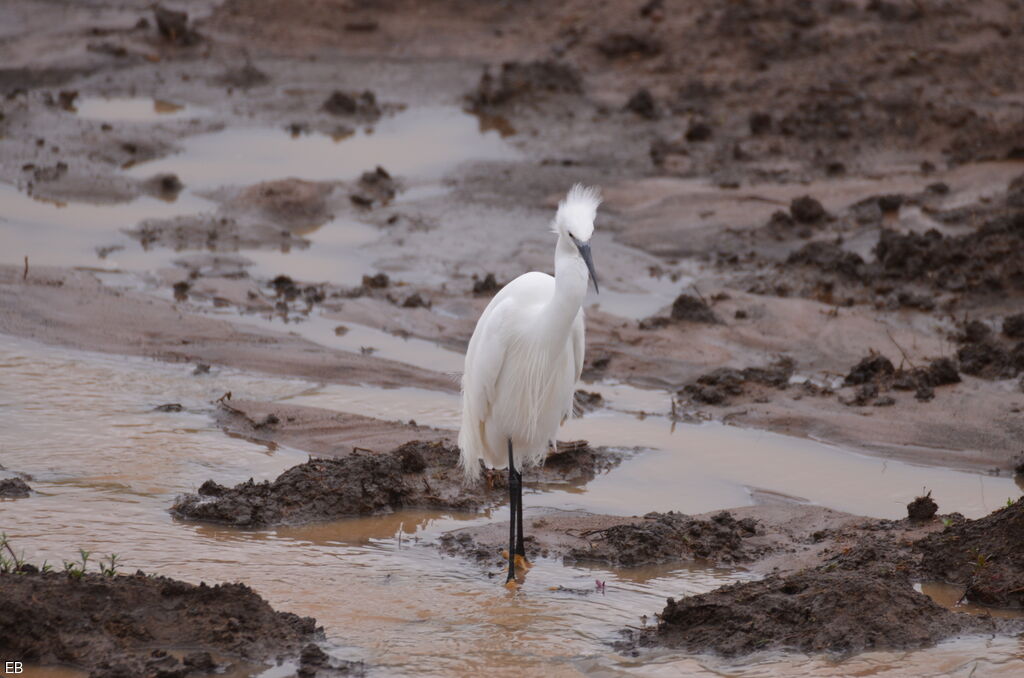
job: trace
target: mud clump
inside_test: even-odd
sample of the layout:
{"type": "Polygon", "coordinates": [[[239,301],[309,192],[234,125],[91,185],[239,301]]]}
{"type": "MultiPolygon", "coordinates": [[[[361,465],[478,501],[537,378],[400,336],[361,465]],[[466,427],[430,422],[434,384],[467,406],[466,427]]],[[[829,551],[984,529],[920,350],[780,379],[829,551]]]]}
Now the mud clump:
{"type": "Polygon", "coordinates": [[[881,355],[876,354],[865,357],[854,366],[845,378],[844,382],[846,386],[877,382],[889,379],[895,374],[895,368],[890,360],[881,355]]]}
{"type": "Polygon", "coordinates": [[[786,389],[795,370],[795,362],[789,358],[783,358],[766,367],[751,367],[742,369],[728,368],[719,368],[699,377],[696,382],[683,387],[681,393],[694,401],[710,405],[718,405],[727,404],[730,396],[739,396],[748,393],[750,385],[755,384],[778,389],[786,389]]]}
{"type": "Polygon", "coordinates": [[[322,110],[334,116],[351,116],[369,120],[375,120],[380,117],[382,111],[375,94],[368,90],[358,93],[352,94],[335,89],[322,104],[322,110]]]}
{"type": "MultiPolygon", "coordinates": [[[[350,516],[388,513],[400,508],[432,508],[470,511],[501,502],[507,483],[502,474],[493,474],[490,482],[464,487],[458,448],[441,443],[413,441],[386,453],[356,451],[342,458],[317,458],[290,468],[273,481],[255,483],[252,479],[231,489],[208,480],[194,493],[179,496],[170,510],[175,517],[189,520],[229,524],[240,527],[256,527],[324,521],[350,516]]],[[[562,447],[530,476],[553,482],[591,479],[598,472],[617,464],[621,457],[610,453],[598,453],[582,442],[562,447]]]]}
{"type": "Polygon", "coordinates": [[[908,518],[913,521],[924,521],[931,520],[935,515],[938,509],[938,505],[931,497],[930,491],[928,494],[916,498],[907,505],[908,518]]]}
{"type": "MultiPolygon", "coordinates": [[[[92,572],[76,577],[54,572],[42,573],[27,565],[18,574],[0,574],[0,604],[6,612],[0,620],[0,645],[22,661],[43,664],[65,664],[90,670],[92,676],[174,676],[203,675],[212,670],[224,671],[211,657],[211,652],[249,662],[261,662],[294,656],[323,635],[313,618],[273,610],[268,603],[244,584],[194,585],[164,577],[147,576],[140,572],[133,576],[107,576],[92,572]],[[173,652],[183,647],[194,649],[181,660],[173,652]]],[[[362,664],[350,664],[353,676],[363,674],[362,664]]]]}
{"type": "Polygon", "coordinates": [[[687,294],[680,294],[674,301],[671,309],[670,316],[652,316],[639,321],[638,326],[639,330],[654,330],[664,328],[675,322],[694,322],[708,324],[721,324],[721,321],[704,300],[687,294]]]}
{"type": "Polygon", "coordinates": [[[493,296],[505,285],[498,283],[494,273],[487,273],[483,279],[476,279],[473,284],[472,292],[474,296],[493,296]]]}
{"type": "Polygon", "coordinates": [[[370,208],[376,204],[386,204],[392,201],[397,193],[398,187],[396,182],[390,174],[382,166],[377,166],[375,170],[362,173],[358,183],[358,188],[350,195],[350,199],[355,205],[366,208],[370,208]]]}
{"type": "Polygon", "coordinates": [[[25,481],[20,478],[7,478],[0,481],[0,498],[7,499],[24,498],[30,496],[32,489],[25,481]]]}
{"type": "Polygon", "coordinates": [[[385,289],[389,287],[390,283],[390,277],[385,273],[380,272],[372,276],[364,275],[362,279],[362,286],[368,289],[385,289]]]}
{"type": "Polygon", "coordinates": [[[1024,541],[1024,498],[977,520],[955,522],[940,532],[934,533],[915,543],[914,550],[921,555],[920,569],[922,577],[944,581],[966,587],[965,596],[968,601],[1000,607],[1024,608],[1024,551],[1019,547],[1024,541]]]}
{"type": "Polygon", "coordinates": [[[1019,257],[1007,255],[1024,249],[1024,212],[1019,211],[999,215],[989,220],[974,232],[959,236],[946,236],[933,229],[926,232],[901,234],[884,228],[875,249],[876,259],[882,276],[892,279],[924,282],[938,289],[954,292],[988,293],[1024,289],[1024,264],[1019,257]]]}
{"type": "Polygon", "coordinates": [[[1003,322],[1002,329],[1003,334],[1011,338],[1024,339],[1024,312],[1006,317],[1003,322]]]}
{"type": "Polygon", "coordinates": [[[812,266],[826,272],[835,273],[850,279],[860,280],[864,276],[865,263],[860,255],[844,250],[838,243],[822,241],[814,241],[807,244],[788,256],[786,263],[792,265],[799,265],[812,266]]]}
{"type": "Polygon", "coordinates": [[[484,72],[476,89],[466,98],[473,111],[484,111],[507,105],[513,102],[553,94],[580,94],[582,90],[582,81],[577,71],[567,64],[551,61],[515,62],[503,62],[498,76],[493,76],[489,69],[484,72]]]}
{"type": "Polygon", "coordinates": [[[828,213],[819,201],[810,196],[805,195],[792,200],[790,207],[790,213],[796,222],[804,224],[818,224],[826,221],[829,217],[828,213]]]}
{"type": "Polygon", "coordinates": [[[167,42],[181,46],[190,46],[198,43],[202,37],[194,29],[189,26],[187,13],[166,8],[157,4],[153,9],[159,35],[167,42]]]}
{"type": "Polygon", "coordinates": [[[892,381],[892,388],[899,390],[915,391],[915,397],[921,401],[927,401],[934,397],[934,391],[935,387],[955,384],[961,381],[957,362],[950,357],[935,359],[926,367],[897,370],[892,381]]]}
{"type": "Polygon", "coordinates": [[[574,547],[564,557],[569,561],[596,562],[615,566],[630,567],[683,560],[700,560],[723,564],[752,561],[764,554],[768,547],[749,545],[745,540],[757,534],[757,522],[750,517],[737,521],[730,513],[722,511],[706,521],[675,512],[646,514],[642,523],[616,525],[588,538],[591,543],[589,548],[574,547]]]}
{"type": "Polygon", "coordinates": [[[673,321],[684,321],[714,324],[718,324],[721,322],[704,300],[685,294],[681,294],[674,300],[670,316],[673,321]]]}
{"type": "Polygon", "coordinates": [[[1013,378],[1024,369],[1024,342],[1020,342],[1009,351],[993,340],[986,339],[973,343],[969,343],[963,346],[958,350],[957,357],[960,363],[960,369],[966,374],[987,379],[1013,378]]]}
{"type": "Polygon", "coordinates": [[[657,105],[649,90],[645,89],[640,89],[633,95],[630,98],[624,106],[624,110],[632,112],[645,119],[650,120],[654,120],[659,117],[658,112],[657,105]]]}
{"type": "Polygon", "coordinates": [[[656,628],[642,632],[637,639],[639,645],[682,648],[692,652],[712,652],[726,656],[743,655],[758,651],[786,649],[809,653],[829,653],[845,655],[868,650],[923,648],[960,633],[991,632],[1001,626],[996,620],[952,612],[938,605],[925,595],[914,591],[909,580],[873,570],[831,570],[819,568],[802,570],[785,576],[773,575],[761,581],[739,583],[680,600],[669,599],[656,628]]]}
{"type": "Polygon", "coordinates": [[[184,186],[177,175],[172,173],[166,173],[164,174],[158,174],[146,180],[142,185],[142,189],[147,193],[156,197],[169,201],[174,201],[184,188],[184,186]]]}

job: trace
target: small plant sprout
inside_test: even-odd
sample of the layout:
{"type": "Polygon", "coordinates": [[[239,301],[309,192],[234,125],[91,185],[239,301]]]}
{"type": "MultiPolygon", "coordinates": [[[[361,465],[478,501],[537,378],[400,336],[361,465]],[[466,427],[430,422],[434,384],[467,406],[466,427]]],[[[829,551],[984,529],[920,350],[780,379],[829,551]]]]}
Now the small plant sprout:
{"type": "Polygon", "coordinates": [[[84,575],[86,570],[89,557],[91,552],[81,548],[80,547],[79,551],[81,563],[81,570],[84,575]]]}
{"type": "Polygon", "coordinates": [[[16,555],[11,546],[6,533],[0,533],[0,550],[4,550],[11,555],[9,559],[0,552],[0,572],[4,573],[19,572],[25,562],[23,551],[21,557],[16,555]]]}
{"type": "Polygon", "coordinates": [[[108,563],[106,566],[102,566],[102,572],[104,576],[111,577],[115,576],[117,573],[117,554],[113,553],[108,556],[108,563]]]}
{"type": "Polygon", "coordinates": [[[1015,502],[1012,497],[1010,498],[1008,498],[1006,504],[1007,507],[1011,507],[1013,506],[1015,502]]]}
{"type": "Polygon", "coordinates": [[[949,527],[953,524],[953,520],[948,517],[942,518],[942,520],[944,527],[949,527]]]}
{"type": "Polygon", "coordinates": [[[40,568],[41,572],[44,574],[51,572],[53,570],[53,566],[44,560],[40,568]]]}

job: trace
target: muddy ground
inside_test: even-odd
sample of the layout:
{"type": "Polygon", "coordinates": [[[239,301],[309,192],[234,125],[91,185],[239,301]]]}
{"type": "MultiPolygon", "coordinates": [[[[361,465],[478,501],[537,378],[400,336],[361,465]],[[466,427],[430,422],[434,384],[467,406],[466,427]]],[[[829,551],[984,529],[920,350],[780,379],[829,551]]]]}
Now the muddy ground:
{"type": "Polygon", "coordinates": [[[41,571],[37,566],[24,563],[18,571],[0,573],[0,601],[7,612],[0,624],[0,646],[20,660],[35,664],[62,664],[88,670],[94,678],[158,677],[167,678],[214,675],[230,669],[255,667],[265,663],[295,662],[298,675],[339,676],[364,675],[363,664],[329,658],[317,644],[324,634],[313,618],[275,611],[260,596],[243,584],[195,585],[139,571],[133,575],[86,573],[78,565],[67,571],[41,571]]]}
{"type": "MultiPolygon", "coordinates": [[[[601,185],[605,196],[594,247],[604,293],[588,311],[587,380],[615,380],[672,393],[676,418],[710,418],[824,440],[875,454],[1009,474],[1024,434],[1024,259],[1024,121],[1020,98],[1024,37],[1022,8],[995,0],[961,4],[933,1],[796,3],[638,2],[595,8],[586,3],[318,2],[295,7],[268,0],[187,3],[188,18],[170,27],[144,1],[122,0],[99,7],[11,0],[0,33],[0,180],[39,200],[120,204],[144,195],[172,201],[191,187],[176,176],[127,172],[178,151],[194,136],[247,124],[340,140],[407,107],[461,106],[504,137],[516,154],[445,169],[442,192],[410,191],[409,180],[372,161],[351,176],[318,181],[285,177],[195,188],[215,208],[203,214],[140,222],[126,231],[141,246],[168,255],[142,286],[105,284],[86,261],[76,268],[22,261],[17,234],[6,234],[0,268],[0,332],[53,344],[344,384],[456,391],[458,382],[446,373],[232,321],[257,314],[297,323],[318,316],[464,349],[477,316],[499,285],[525,270],[551,268],[547,219],[564,187],[581,180],[601,185]],[[355,218],[376,228],[381,237],[357,249],[373,268],[360,284],[249,274],[255,253],[308,248],[317,228],[332,218],[355,218]],[[88,96],[131,95],[201,107],[207,115],[163,121],[155,128],[78,117],[75,104],[88,96]],[[659,294],[665,303],[637,314],[638,302],[659,294]]],[[[1017,525],[1013,506],[982,521],[959,521],[923,537],[922,526],[763,506],[704,516],[668,514],[628,520],[556,514],[533,517],[531,552],[620,565],[696,558],[780,571],[767,580],[672,603],[664,622],[696,619],[694,606],[704,605],[704,624],[736,642],[720,646],[682,625],[643,639],[730,653],[770,647],[841,651],[922,644],[987,625],[939,610],[910,589],[909,578],[935,578],[963,585],[977,602],[1019,606],[1016,556],[985,536],[1017,525]],[[716,613],[752,593],[754,602],[792,600],[794,615],[828,615],[845,600],[899,599],[922,622],[901,636],[886,618],[854,635],[846,627],[751,637],[716,613]],[[877,580],[838,561],[910,538],[916,551],[879,562],[908,564],[907,579],[877,580]]],[[[500,500],[502,478],[469,494],[457,489],[449,431],[321,411],[226,399],[215,414],[226,431],[264,442],[293,446],[321,457],[270,482],[228,488],[212,485],[182,502],[191,517],[247,525],[294,522],[404,506],[478,507],[500,500]],[[333,478],[345,490],[357,467],[395,479],[382,493],[309,495],[309,478],[333,478]]],[[[463,530],[445,540],[444,549],[493,559],[499,541],[463,530]]],[[[583,480],[600,462],[570,463],[568,475],[583,480]]],[[[551,481],[571,480],[550,462],[551,481]]]]}
{"type": "MultiPolygon", "coordinates": [[[[387,452],[357,447],[338,457],[313,459],[286,471],[275,480],[256,483],[251,479],[231,489],[207,480],[196,493],[179,496],[170,510],[173,516],[184,519],[228,524],[239,527],[259,527],[325,521],[348,517],[382,514],[405,508],[416,508],[473,511],[501,504],[508,494],[507,476],[499,471],[485,471],[485,481],[467,484],[459,464],[459,449],[446,440],[430,442],[414,440],[387,452]]],[[[544,484],[561,483],[583,483],[617,465],[625,455],[620,451],[591,449],[584,440],[562,445],[546,459],[543,465],[529,471],[530,481],[544,484]]],[[[272,420],[265,427],[276,426],[272,420]]]]}
{"type": "MultiPolygon", "coordinates": [[[[646,647],[670,647],[735,656],[768,649],[844,655],[871,650],[929,647],[952,636],[1022,632],[1021,620],[998,620],[984,614],[976,616],[942,606],[913,587],[917,582],[943,582],[959,587],[965,601],[1002,608],[1019,609],[1022,566],[1016,546],[1024,509],[1024,499],[975,521],[956,515],[937,515],[929,498],[930,513],[913,504],[916,517],[899,520],[870,519],[809,505],[783,504],[739,508],[695,516],[673,513],[655,513],[633,518],[554,510],[527,512],[527,556],[630,567],[658,564],[694,562],[717,566],[742,567],[764,577],[668,602],[651,627],[626,630],[619,649],[635,652],[646,647]]],[[[438,542],[442,553],[474,559],[487,569],[500,569],[508,522],[450,531],[438,542]]]]}

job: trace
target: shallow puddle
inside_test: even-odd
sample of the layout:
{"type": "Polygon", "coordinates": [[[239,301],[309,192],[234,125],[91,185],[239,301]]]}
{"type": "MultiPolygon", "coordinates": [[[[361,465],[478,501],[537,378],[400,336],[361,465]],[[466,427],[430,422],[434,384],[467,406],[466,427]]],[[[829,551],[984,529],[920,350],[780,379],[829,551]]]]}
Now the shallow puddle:
{"type": "Polygon", "coordinates": [[[284,129],[261,127],[233,127],[184,139],[182,153],[136,165],[128,173],[142,178],[161,171],[177,173],[189,185],[212,189],[225,184],[243,185],[287,177],[318,181],[351,180],[379,165],[394,175],[413,184],[435,181],[465,161],[513,159],[519,154],[495,132],[480,132],[475,118],[454,107],[432,107],[410,109],[382,119],[371,128],[357,129],[353,135],[336,139],[318,132],[293,136],[284,129]]]}
{"type": "Polygon", "coordinates": [[[1018,609],[1002,609],[979,605],[962,600],[965,589],[961,586],[940,582],[926,582],[914,585],[915,589],[927,595],[937,603],[949,609],[970,614],[1011,619],[1024,618],[1024,610],[1018,609]]]}
{"type": "Polygon", "coordinates": [[[154,122],[166,120],[187,119],[198,117],[209,114],[207,110],[189,105],[145,97],[83,97],[75,100],[74,107],[78,117],[115,122],[154,122]]]}

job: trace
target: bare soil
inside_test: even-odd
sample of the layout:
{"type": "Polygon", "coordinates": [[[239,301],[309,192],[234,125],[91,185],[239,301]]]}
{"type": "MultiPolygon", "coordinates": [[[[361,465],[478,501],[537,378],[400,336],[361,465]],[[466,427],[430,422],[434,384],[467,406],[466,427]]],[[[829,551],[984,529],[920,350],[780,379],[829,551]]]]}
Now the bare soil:
{"type": "Polygon", "coordinates": [[[96,678],[156,677],[167,678],[214,675],[240,662],[247,665],[286,660],[296,661],[300,672],[314,670],[321,676],[364,675],[363,664],[323,658],[317,643],[324,635],[313,618],[275,611],[256,593],[243,584],[194,585],[165,577],[144,574],[107,576],[92,572],[76,577],[62,572],[41,572],[34,566],[25,564],[19,572],[0,574],[0,602],[6,612],[0,623],[0,647],[24,662],[46,664],[63,664],[87,670],[96,678]]]}

